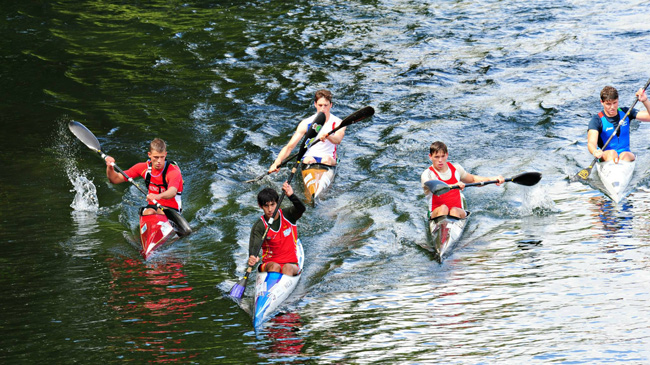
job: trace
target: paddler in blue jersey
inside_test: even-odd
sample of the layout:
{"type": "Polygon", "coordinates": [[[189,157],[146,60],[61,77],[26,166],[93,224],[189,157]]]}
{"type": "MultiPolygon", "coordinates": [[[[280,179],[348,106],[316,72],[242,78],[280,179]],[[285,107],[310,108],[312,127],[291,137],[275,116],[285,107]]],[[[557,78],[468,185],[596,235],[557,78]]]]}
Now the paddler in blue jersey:
{"type": "Polygon", "coordinates": [[[619,161],[634,161],[635,157],[630,148],[630,121],[634,119],[641,121],[650,122],[650,103],[643,87],[635,94],[640,102],[645,106],[646,110],[642,111],[631,110],[628,117],[622,122],[619,121],[625,116],[629,108],[619,108],[619,99],[617,90],[611,86],[605,86],[600,93],[600,101],[604,109],[590,119],[588,130],[588,149],[591,154],[602,161],[614,161],[616,164],[619,161]],[[614,136],[604,150],[600,149],[614,133],[620,122],[621,124],[619,130],[614,136]]]}
{"type": "Polygon", "coordinates": [[[500,175],[495,177],[486,177],[470,174],[459,164],[455,163],[453,164],[447,161],[449,155],[447,147],[442,141],[436,141],[430,145],[429,159],[433,162],[421,175],[421,184],[428,199],[431,219],[443,215],[450,215],[459,218],[465,218],[466,212],[463,208],[462,199],[460,191],[464,189],[466,183],[471,183],[495,180],[497,181],[496,185],[502,185],[505,181],[504,177],[500,175]],[[446,193],[439,196],[433,195],[425,185],[424,183],[431,180],[440,180],[451,186],[458,185],[460,189],[451,189],[446,193]]]}
{"type": "Polygon", "coordinates": [[[329,90],[321,89],[316,92],[314,98],[314,106],[317,112],[312,116],[301,121],[287,145],[281,150],[273,164],[268,169],[268,173],[278,172],[281,165],[291,152],[302,139],[319,111],[326,115],[326,120],[316,137],[323,142],[316,144],[308,149],[303,158],[302,163],[306,164],[321,163],[326,165],[333,166],[337,164],[337,150],[339,145],[344,137],[346,128],[342,128],[331,135],[327,136],[327,134],[338,126],[343,121],[329,112],[332,106],[332,94],[329,90]]]}

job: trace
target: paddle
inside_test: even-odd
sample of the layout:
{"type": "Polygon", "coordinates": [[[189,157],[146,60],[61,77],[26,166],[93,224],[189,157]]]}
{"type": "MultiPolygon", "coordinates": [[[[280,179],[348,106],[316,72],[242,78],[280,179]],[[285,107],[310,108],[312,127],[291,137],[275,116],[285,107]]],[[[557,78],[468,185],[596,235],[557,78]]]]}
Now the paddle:
{"type": "MultiPolygon", "coordinates": [[[[340,125],[335,128],[331,131],[325,135],[326,138],[335,133],[342,128],[346,127],[350,125],[358,122],[374,115],[374,108],[367,106],[356,111],[341,121],[340,125]]],[[[279,168],[284,166],[299,154],[299,152],[286,158],[282,162],[278,167],[279,168]]],[[[247,183],[255,182],[260,180],[266,176],[270,174],[270,172],[267,172],[255,178],[245,181],[247,183]]],[[[312,142],[311,140],[306,142],[308,144],[307,149],[320,142],[320,139],[312,142]]]]}
{"type": "MultiPolygon", "coordinates": [[[[302,157],[307,152],[309,140],[317,135],[320,128],[325,122],[325,113],[319,112],[313,122],[310,129],[305,134],[301,143],[299,151],[297,155],[297,161],[292,169],[287,181],[290,184],[301,162],[302,157]]],[[[242,279],[232,287],[229,294],[235,301],[239,302],[245,290],[249,276],[252,271],[254,266],[249,265],[246,270],[242,279]]],[[[258,245],[254,246],[253,252],[257,253],[259,252],[271,226],[274,221],[274,218],[278,213],[282,201],[286,193],[283,191],[278,201],[276,208],[267,223],[265,231],[258,245]]]]}
{"type": "MultiPolygon", "coordinates": [[[[594,158],[590,165],[586,168],[580,171],[574,176],[570,180],[570,182],[574,182],[579,181],[585,182],[589,177],[594,165],[595,165],[599,158],[594,158]]],[[[622,123],[623,122],[619,122],[615,130],[609,138],[601,148],[603,152],[612,139],[618,132],[622,123]]],[[[638,101],[638,97],[635,95],[635,99],[631,106],[621,121],[624,121],[628,116],[638,101]]],[[[650,84],[650,78],[642,89],[646,90],[650,84]]]]}
{"type": "MultiPolygon", "coordinates": [[[[101,151],[101,146],[95,135],[82,124],[72,120],[68,125],[71,132],[90,149],[100,154],[103,160],[108,156],[105,153],[101,151]]],[[[154,204],[165,213],[166,216],[176,224],[177,234],[182,237],[188,235],[192,232],[191,228],[186,220],[182,216],[180,213],[173,209],[162,206],[156,200],[152,200],[154,204]]],[[[147,196],[147,192],[142,188],[120,168],[114,163],[110,164],[139,190],[147,196]]]]}
{"type": "MultiPolygon", "coordinates": [[[[536,184],[541,180],[542,174],[538,172],[525,172],[510,178],[505,179],[505,182],[512,182],[521,185],[528,186],[532,186],[536,184]]],[[[458,189],[461,188],[457,185],[450,186],[444,182],[439,180],[430,180],[424,183],[424,184],[433,194],[438,196],[446,193],[453,189],[458,189]]],[[[480,186],[497,183],[497,180],[492,180],[490,181],[478,182],[465,184],[465,187],[480,186]]]]}

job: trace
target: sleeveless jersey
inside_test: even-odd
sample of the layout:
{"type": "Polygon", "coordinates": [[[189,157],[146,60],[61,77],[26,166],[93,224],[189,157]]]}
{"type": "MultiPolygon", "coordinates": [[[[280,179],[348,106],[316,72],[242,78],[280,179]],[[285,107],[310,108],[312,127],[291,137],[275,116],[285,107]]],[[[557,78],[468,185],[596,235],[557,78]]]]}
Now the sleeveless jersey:
{"type": "MultiPolygon", "coordinates": [[[[625,114],[620,108],[618,109],[620,129],[619,127],[619,133],[615,134],[608,145],[606,146],[604,150],[615,150],[619,153],[627,151],[630,151],[630,124],[628,119],[622,120],[625,114]]],[[[616,128],[607,118],[602,111],[597,115],[600,117],[602,124],[602,130],[599,135],[600,139],[599,147],[600,146],[604,145],[609,138],[613,135],[616,128]]]]}
{"type": "MultiPolygon", "coordinates": [[[[325,141],[316,144],[307,150],[304,156],[305,157],[309,156],[322,158],[326,156],[331,156],[335,161],[337,157],[337,145],[333,143],[326,139],[325,141]]],[[[342,120],[330,113],[330,118],[321,128],[317,136],[314,141],[333,130],[336,126],[340,124],[342,120]]],[[[315,118],[317,114],[308,118],[310,125],[315,118]]]]}
{"type": "MultiPolygon", "coordinates": [[[[297,233],[297,226],[285,218],[281,209],[279,209],[280,221],[280,226],[277,232],[270,227],[262,247],[262,263],[273,262],[280,264],[293,263],[297,264],[298,260],[296,252],[298,236],[297,233]]],[[[266,228],[268,228],[268,223],[262,214],[261,218],[266,228]]]]}
{"type": "MultiPolygon", "coordinates": [[[[463,208],[462,203],[461,193],[459,189],[451,189],[450,191],[440,196],[432,195],[430,206],[430,211],[432,211],[438,207],[442,205],[446,205],[450,209],[454,207],[463,208]]],[[[447,162],[448,167],[451,171],[451,177],[447,180],[442,180],[436,170],[431,165],[429,168],[436,176],[439,180],[444,182],[449,185],[452,185],[458,183],[458,180],[456,176],[456,168],[449,162],[447,162]]]]}

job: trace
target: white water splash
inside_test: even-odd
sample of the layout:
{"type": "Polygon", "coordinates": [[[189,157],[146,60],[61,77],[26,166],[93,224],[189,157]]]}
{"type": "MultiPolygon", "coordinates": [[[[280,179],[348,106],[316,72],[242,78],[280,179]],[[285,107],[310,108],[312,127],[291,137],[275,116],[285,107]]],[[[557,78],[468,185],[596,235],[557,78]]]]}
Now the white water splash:
{"type": "Polygon", "coordinates": [[[75,196],[70,206],[76,211],[92,212],[96,212],[99,210],[99,206],[96,188],[93,182],[87,178],[84,174],[75,169],[77,167],[73,167],[67,171],[68,177],[73,185],[71,192],[75,192],[75,196]]]}

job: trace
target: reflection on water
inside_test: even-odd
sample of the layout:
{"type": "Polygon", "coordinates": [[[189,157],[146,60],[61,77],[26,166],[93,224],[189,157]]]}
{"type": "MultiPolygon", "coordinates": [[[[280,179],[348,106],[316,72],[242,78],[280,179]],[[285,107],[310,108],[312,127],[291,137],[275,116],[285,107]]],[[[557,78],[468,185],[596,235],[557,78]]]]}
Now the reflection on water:
{"type": "Polygon", "coordinates": [[[197,356],[197,352],[186,349],[184,335],[192,331],[187,322],[194,317],[195,307],[206,302],[197,300],[190,295],[193,289],[189,284],[181,262],[143,262],[139,260],[110,257],[107,261],[112,277],[110,284],[111,295],[109,304],[116,314],[116,319],[122,323],[123,330],[110,338],[120,347],[124,347],[133,352],[147,352],[150,359],[157,362],[176,361],[187,361],[197,356]]]}
{"type": "Polygon", "coordinates": [[[618,204],[617,204],[607,197],[603,196],[590,197],[589,201],[593,204],[595,213],[602,225],[604,231],[603,238],[607,239],[615,236],[616,232],[623,230],[632,228],[632,225],[634,217],[632,213],[633,206],[631,200],[625,199],[618,204]]]}
{"type": "Polygon", "coordinates": [[[298,312],[290,312],[288,313],[282,313],[272,318],[265,324],[263,334],[269,338],[272,342],[270,348],[269,357],[274,358],[295,357],[301,354],[305,344],[300,332],[303,327],[303,322],[298,312]]]}

